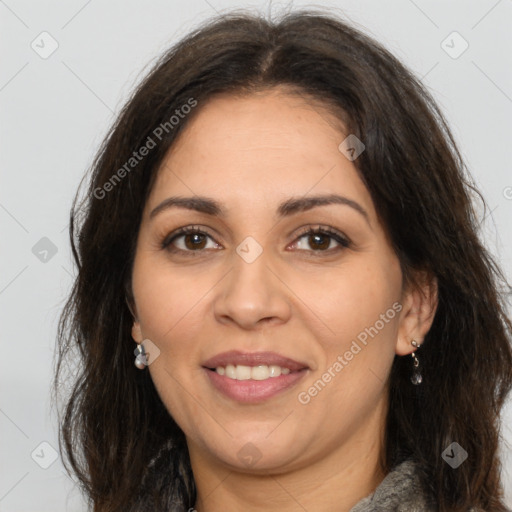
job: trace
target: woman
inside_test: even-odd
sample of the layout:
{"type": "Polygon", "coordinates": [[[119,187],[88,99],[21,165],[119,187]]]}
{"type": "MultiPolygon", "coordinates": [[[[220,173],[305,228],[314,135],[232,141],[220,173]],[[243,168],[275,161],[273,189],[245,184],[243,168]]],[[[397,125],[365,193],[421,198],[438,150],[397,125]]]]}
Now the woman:
{"type": "Polygon", "coordinates": [[[428,93],[402,65],[376,42],[337,19],[312,11],[289,14],[276,23],[251,15],[233,13],[204,25],[165,54],[125,106],[95,161],[87,196],[72,214],[70,233],[79,272],[60,325],[60,347],[56,381],[58,387],[65,357],[75,347],[79,348],[80,368],[62,420],[62,445],[95,511],[279,510],[340,511],[504,511],[498,455],[499,412],[512,384],[511,326],[497,290],[504,277],[479,241],[471,197],[474,190],[445,121],[428,93]]]}

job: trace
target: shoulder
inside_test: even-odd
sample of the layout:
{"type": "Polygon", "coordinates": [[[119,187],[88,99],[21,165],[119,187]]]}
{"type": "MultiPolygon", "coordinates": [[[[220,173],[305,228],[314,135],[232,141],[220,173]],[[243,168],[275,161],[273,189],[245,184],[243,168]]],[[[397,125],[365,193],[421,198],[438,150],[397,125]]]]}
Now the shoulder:
{"type": "Polygon", "coordinates": [[[373,493],[360,501],[349,512],[380,512],[384,511],[395,512],[436,512],[434,506],[430,503],[425,494],[421,483],[419,470],[417,465],[410,459],[399,464],[385,477],[381,483],[373,493]]]}

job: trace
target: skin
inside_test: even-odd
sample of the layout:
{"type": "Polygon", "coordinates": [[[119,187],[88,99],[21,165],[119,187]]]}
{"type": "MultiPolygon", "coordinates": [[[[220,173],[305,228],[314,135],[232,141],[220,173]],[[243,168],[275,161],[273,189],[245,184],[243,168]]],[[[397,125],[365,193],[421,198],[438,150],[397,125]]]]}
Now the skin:
{"type": "Polygon", "coordinates": [[[198,493],[196,511],[205,512],[225,510],[346,511],[376,488],[385,475],[379,461],[382,453],[388,377],[394,357],[413,353],[412,338],[421,343],[431,324],[436,306],[435,285],[426,278],[421,288],[404,288],[399,262],[378,218],[370,196],[353,165],[337,148],[347,135],[328,111],[285,90],[274,89],[246,97],[218,96],[201,107],[167,155],[143,212],[133,269],[134,319],[132,334],[135,341],[151,340],[161,352],[148,367],[163,403],[185,433],[198,493]],[[309,370],[298,385],[260,404],[240,404],[221,395],[210,383],[201,363],[216,354],[234,349],[249,351],[273,351],[308,364],[309,370]],[[308,404],[301,404],[296,395],[307,390],[347,351],[360,332],[371,326],[397,302],[403,307],[308,404]],[[367,212],[367,218],[351,206],[337,204],[321,206],[279,219],[275,210],[285,199],[336,193],[357,202],[367,212]],[[167,209],[150,218],[150,212],[169,196],[210,196],[226,208],[225,218],[181,208],[167,209]],[[350,246],[344,247],[326,235],[316,242],[301,234],[301,228],[328,226],[350,239],[350,246]],[[174,241],[175,254],[162,246],[162,241],[180,227],[198,225],[208,236],[197,239],[182,236],[174,241]],[[264,251],[254,262],[248,264],[235,250],[248,235],[254,238],[264,251]],[[255,446],[260,459],[251,467],[236,454],[249,442],[255,446]]]}

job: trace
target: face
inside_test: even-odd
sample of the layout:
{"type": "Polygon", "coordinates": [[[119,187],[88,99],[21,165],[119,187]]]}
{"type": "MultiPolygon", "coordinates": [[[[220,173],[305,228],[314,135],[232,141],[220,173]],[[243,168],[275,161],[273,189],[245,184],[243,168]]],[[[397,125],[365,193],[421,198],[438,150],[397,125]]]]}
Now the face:
{"type": "Polygon", "coordinates": [[[337,148],[346,136],[326,111],[296,96],[277,90],[242,98],[220,95],[203,106],[164,160],[145,207],[137,243],[132,279],[135,302],[133,336],[136,341],[149,340],[161,351],[148,368],[164,405],[185,433],[192,460],[205,459],[245,471],[279,471],[306,466],[340,451],[357,453],[363,440],[375,447],[386,414],[386,382],[395,353],[407,353],[415,326],[406,313],[413,300],[403,291],[401,268],[378,218],[370,196],[351,161],[337,148]]]}

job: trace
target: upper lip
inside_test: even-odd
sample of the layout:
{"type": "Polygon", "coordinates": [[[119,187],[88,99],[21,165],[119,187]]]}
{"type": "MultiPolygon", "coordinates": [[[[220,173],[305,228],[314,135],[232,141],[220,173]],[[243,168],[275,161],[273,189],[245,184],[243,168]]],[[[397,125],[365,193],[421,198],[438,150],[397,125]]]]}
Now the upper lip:
{"type": "Polygon", "coordinates": [[[248,366],[269,365],[273,365],[288,368],[292,371],[297,371],[303,369],[308,368],[308,365],[278,354],[274,352],[255,352],[251,353],[234,350],[220,353],[204,362],[202,367],[209,368],[225,367],[228,365],[244,365],[248,366]]]}

